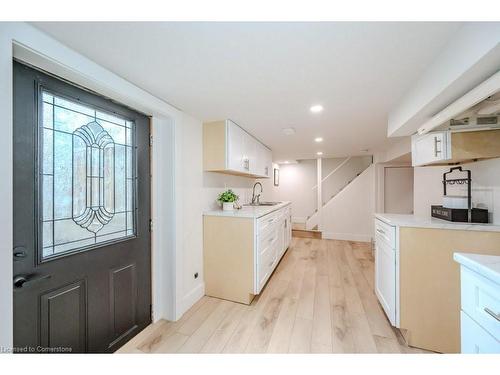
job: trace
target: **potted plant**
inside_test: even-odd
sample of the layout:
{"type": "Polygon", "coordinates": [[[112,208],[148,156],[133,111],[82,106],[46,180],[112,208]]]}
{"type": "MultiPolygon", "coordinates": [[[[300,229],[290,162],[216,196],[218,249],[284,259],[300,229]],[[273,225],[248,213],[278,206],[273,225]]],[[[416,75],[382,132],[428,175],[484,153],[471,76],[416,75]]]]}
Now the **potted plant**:
{"type": "Polygon", "coordinates": [[[222,203],[223,209],[225,211],[232,211],[234,208],[234,202],[235,202],[240,198],[230,189],[221,193],[220,193],[217,200],[222,203]]]}

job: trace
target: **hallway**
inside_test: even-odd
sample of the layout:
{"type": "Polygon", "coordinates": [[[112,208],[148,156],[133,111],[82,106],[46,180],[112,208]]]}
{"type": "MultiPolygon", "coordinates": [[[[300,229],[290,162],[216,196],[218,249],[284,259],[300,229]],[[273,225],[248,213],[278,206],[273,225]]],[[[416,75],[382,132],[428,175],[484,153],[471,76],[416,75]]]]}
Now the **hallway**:
{"type": "Polygon", "coordinates": [[[160,321],[148,327],[117,352],[122,353],[327,353],[422,353],[422,350],[407,347],[399,331],[391,327],[373,292],[374,264],[371,249],[368,243],[300,238],[293,238],[292,244],[262,293],[249,306],[209,297],[202,298],[177,322],[160,321]]]}

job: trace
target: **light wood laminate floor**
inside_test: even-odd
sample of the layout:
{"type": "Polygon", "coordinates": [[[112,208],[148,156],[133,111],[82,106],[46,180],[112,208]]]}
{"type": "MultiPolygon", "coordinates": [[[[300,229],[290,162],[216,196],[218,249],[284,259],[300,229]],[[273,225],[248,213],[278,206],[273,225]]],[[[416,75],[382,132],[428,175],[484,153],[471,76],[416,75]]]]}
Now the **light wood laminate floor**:
{"type": "Polygon", "coordinates": [[[374,277],[374,261],[369,243],[301,238],[293,238],[291,245],[261,294],[249,306],[209,297],[203,297],[176,322],[160,321],[149,326],[120,349],[119,353],[422,353],[422,350],[407,347],[398,330],[391,327],[373,291],[374,277]]]}

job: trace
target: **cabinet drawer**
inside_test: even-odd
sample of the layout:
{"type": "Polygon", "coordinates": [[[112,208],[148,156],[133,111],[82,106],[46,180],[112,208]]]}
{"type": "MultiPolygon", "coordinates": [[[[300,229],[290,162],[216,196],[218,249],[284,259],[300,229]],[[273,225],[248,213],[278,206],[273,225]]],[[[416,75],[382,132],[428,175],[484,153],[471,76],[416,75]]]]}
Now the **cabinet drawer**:
{"type": "Polygon", "coordinates": [[[496,354],[500,353],[500,342],[492,336],[471,318],[465,312],[461,311],[461,352],[465,354],[496,354]]]}
{"type": "Polygon", "coordinates": [[[280,219],[282,214],[282,210],[278,210],[273,212],[258,219],[257,220],[257,232],[259,237],[261,237],[267,234],[270,229],[274,226],[276,226],[280,219]]]}
{"type": "Polygon", "coordinates": [[[258,286],[257,293],[259,293],[262,288],[272,272],[274,268],[276,262],[277,250],[278,239],[279,238],[275,237],[273,242],[267,243],[267,244],[258,255],[258,286]]]}
{"type": "Polygon", "coordinates": [[[394,249],[396,248],[396,227],[390,225],[376,218],[375,223],[375,230],[376,238],[378,237],[384,241],[388,244],[394,249]]]}
{"type": "Polygon", "coordinates": [[[500,341],[500,285],[491,281],[463,266],[461,268],[461,309],[465,312],[491,335],[496,339],[500,341]]]}
{"type": "Polygon", "coordinates": [[[278,226],[274,226],[276,227],[271,228],[271,230],[267,231],[265,235],[258,238],[258,252],[259,254],[265,251],[268,247],[273,246],[276,241],[277,241],[279,234],[278,226]]]}

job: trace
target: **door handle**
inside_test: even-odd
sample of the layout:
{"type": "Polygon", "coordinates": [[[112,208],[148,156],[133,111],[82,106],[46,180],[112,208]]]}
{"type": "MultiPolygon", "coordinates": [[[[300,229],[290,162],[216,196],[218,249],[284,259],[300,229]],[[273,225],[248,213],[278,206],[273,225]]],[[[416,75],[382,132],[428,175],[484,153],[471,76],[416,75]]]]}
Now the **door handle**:
{"type": "Polygon", "coordinates": [[[438,157],[438,153],[441,153],[441,150],[438,150],[438,143],[441,143],[441,140],[436,137],[435,135],[434,140],[434,147],[435,155],[433,156],[438,157]]]}
{"type": "Polygon", "coordinates": [[[38,276],[38,277],[34,275],[19,275],[14,277],[13,282],[15,288],[21,288],[26,285],[35,283],[44,280],[50,279],[51,275],[38,276]]]}

